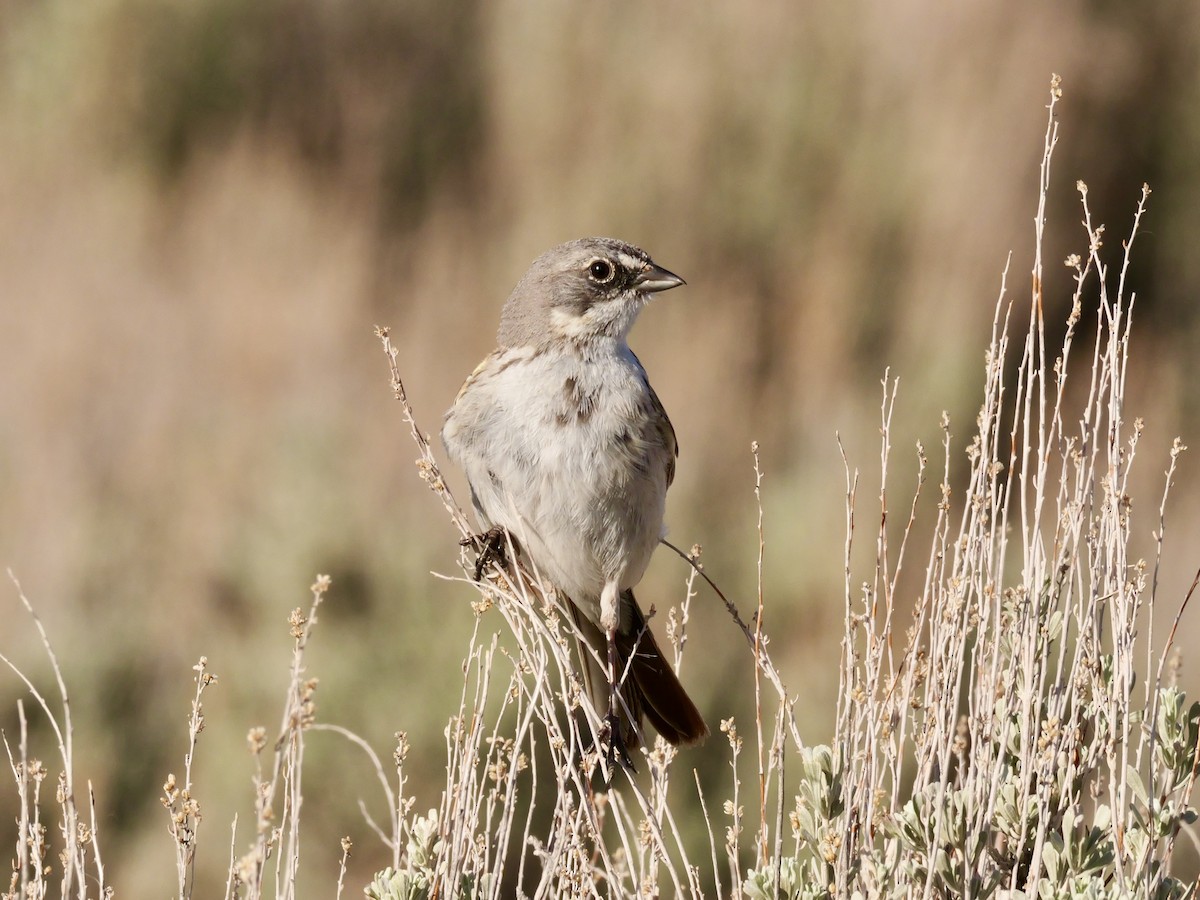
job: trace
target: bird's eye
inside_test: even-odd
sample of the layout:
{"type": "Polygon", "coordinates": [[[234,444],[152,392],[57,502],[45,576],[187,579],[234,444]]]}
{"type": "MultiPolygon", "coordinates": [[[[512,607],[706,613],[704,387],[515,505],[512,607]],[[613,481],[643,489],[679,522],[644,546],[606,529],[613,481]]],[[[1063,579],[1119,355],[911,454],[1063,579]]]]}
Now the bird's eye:
{"type": "Polygon", "coordinates": [[[588,271],[592,279],[599,283],[607,283],[614,277],[614,268],[612,264],[606,260],[602,259],[597,259],[590,263],[588,271]]]}

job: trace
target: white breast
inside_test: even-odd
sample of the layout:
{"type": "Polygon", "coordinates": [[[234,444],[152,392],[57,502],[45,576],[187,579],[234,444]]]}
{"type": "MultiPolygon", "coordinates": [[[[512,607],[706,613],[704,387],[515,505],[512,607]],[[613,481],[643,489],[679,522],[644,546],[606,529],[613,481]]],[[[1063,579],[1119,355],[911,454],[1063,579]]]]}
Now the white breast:
{"type": "Polygon", "coordinates": [[[670,449],[661,440],[662,429],[649,420],[653,406],[640,364],[626,345],[614,343],[610,350],[584,361],[574,352],[528,354],[508,361],[499,356],[469,383],[448,415],[443,435],[448,448],[467,472],[481,512],[490,524],[502,525],[516,535],[539,571],[580,604],[597,602],[604,584],[615,581],[623,589],[638,582],[661,535],[670,449]]]}

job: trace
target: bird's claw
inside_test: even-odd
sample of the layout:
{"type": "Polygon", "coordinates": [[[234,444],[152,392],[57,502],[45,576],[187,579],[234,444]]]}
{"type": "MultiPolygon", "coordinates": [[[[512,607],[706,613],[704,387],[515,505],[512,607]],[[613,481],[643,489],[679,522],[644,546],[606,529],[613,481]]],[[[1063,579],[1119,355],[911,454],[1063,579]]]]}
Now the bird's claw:
{"type": "Polygon", "coordinates": [[[614,714],[610,714],[605,717],[607,736],[606,760],[613,774],[618,763],[632,772],[637,771],[633,761],[625,745],[621,730],[619,718],[614,714]]]}
{"type": "Polygon", "coordinates": [[[473,572],[473,580],[477,582],[481,581],[485,570],[490,563],[497,562],[502,568],[507,566],[507,538],[505,530],[499,526],[495,526],[487,531],[480,534],[473,535],[460,541],[460,547],[472,546],[478,548],[478,553],[473,572]]]}

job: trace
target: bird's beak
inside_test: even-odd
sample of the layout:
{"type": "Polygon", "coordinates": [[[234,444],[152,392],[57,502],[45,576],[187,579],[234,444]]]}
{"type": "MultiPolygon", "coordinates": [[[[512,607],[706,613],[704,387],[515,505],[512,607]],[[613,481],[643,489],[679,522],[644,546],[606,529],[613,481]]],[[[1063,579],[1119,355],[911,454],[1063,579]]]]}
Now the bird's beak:
{"type": "Polygon", "coordinates": [[[667,270],[656,265],[651,264],[637,276],[634,282],[635,287],[641,292],[652,293],[663,291],[685,284],[684,279],[667,270]]]}

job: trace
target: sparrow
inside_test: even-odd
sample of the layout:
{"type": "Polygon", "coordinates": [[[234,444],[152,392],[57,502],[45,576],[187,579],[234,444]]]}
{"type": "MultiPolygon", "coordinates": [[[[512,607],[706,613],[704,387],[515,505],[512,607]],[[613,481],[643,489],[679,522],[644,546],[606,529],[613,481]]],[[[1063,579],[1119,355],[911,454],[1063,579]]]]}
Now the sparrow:
{"type": "Polygon", "coordinates": [[[468,477],[473,507],[484,530],[494,536],[505,534],[541,579],[558,593],[571,613],[580,643],[583,682],[598,710],[607,709],[609,749],[629,761],[626,749],[641,746],[643,718],[674,746],[703,741],[709,729],[658,646],[633,593],[664,533],[665,496],[674,478],[678,448],[674,428],[626,338],[640,311],[656,294],[685,284],[683,279],[658,265],[641,249],[616,239],[591,237],[560,244],[535,259],[502,308],[496,348],[472,371],[446,414],[440,436],[449,455],[468,477]]]}

